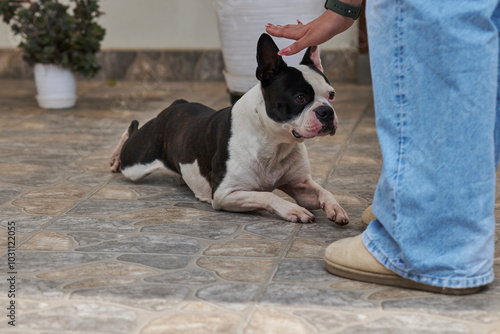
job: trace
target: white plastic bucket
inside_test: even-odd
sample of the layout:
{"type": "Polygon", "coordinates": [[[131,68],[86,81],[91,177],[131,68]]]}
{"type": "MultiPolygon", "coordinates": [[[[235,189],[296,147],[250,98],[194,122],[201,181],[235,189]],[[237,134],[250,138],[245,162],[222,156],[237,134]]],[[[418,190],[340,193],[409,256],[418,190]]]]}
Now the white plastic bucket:
{"type": "Polygon", "coordinates": [[[59,109],[70,108],[75,105],[76,97],[76,81],[72,72],[59,66],[50,64],[35,64],[34,70],[35,82],[38,94],[36,98],[40,107],[47,109],[59,109]]]}
{"type": "MultiPolygon", "coordinates": [[[[265,32],[265,24],[270,23],[277,25],[296,24],[298,19],[305,25],[324,13],[324,0],[213,0],[216,8],[219,26],[219,33],[225,66],[224,74],[228,88],[231,93],[245,93],[258,82],[255,76],[255,71],[257,66],[256,57],[256,50],[257,42],[261,34],[265,32]]],[[[291,66],[299,64],[305,51],[303,51],[295,55],[282,58],[291,66]]],[[[273,38],[280,49],[291,44],[295,41],[281,38],[273,38]]]]}

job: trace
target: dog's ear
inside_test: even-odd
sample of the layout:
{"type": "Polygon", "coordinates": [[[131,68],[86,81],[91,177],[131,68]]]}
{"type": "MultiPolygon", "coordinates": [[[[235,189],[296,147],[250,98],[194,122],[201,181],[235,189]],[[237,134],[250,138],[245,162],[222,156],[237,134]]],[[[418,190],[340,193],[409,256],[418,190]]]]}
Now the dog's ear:
{"type": "Polygon", "coordinates": [[[279,49],[271,37],[267,34],[262,34],[258,41],[257,48],[257,65],[256,76],[259,81],[264,85],[270,84],[274,78],[277,74],[287,67],[286,63],[283,61],[282,57],[278,55],[279,49]]]}
{"type": "Polygon", "coordinates": [[[321,62],[319,51],[319,48],[316,46],[310,46],[312,47],[308,47],[300,64],[303,65],[313,66],[320,70],[322,72],[323,72],[323,68],[321,62]]]}

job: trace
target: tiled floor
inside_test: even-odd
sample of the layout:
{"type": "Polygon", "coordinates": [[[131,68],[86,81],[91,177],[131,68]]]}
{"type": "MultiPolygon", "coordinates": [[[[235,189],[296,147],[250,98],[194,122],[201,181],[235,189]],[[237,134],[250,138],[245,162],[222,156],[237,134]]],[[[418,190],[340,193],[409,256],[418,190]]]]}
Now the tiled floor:
{"type": "MultiPolygon", "coordinates": [[[[228,99],[223,83],[172,83],[120,82],[113,87],[101,82],[80,83],[80,97],[76,110],[47,111],[36,108],[33,83],[24,81],[0,81],[0,268],[0,333],[246,333],[500,333],[500,279],[479,295],[463,297],[446,296],[351,281],[327,274],[322,261],[323,250],[332,241],[361,233],[360,215],[371,200],[381,166],[381,159],[375,130],[370,86],[337,85],[338,98],[335,104],[340,120],[340,130],[336,136],[310,140],[307,144],[314,178],[334,193],[352,219],[349,225],[341,228],[328,221],[321,211],[316,212],[317,222],[307,225],[289,223],[263,212],[244,214],[213,211],[209,205],[197,201],[186,186],[180,184],[178,178],[157,174],[136,183],[128,182],[122,175],[109,173],[108,157],[131,119],[148,120],[175,99],[181,97],[217,108],[226,106],[228,99]],[[15,222],[16,251],[14,267],[9,270],[6,251],[9,222],[15,222]],[[15,328],[8,325],[11,300],[15,302],[15,328]],[[15,271],[15,281],[8,281],[7,271],[15,271]],[[7,295],[13,288],[15,299],[7,295]]],[[[500,252],[496,249],[496,271],[500,273],[500,252]]]]}

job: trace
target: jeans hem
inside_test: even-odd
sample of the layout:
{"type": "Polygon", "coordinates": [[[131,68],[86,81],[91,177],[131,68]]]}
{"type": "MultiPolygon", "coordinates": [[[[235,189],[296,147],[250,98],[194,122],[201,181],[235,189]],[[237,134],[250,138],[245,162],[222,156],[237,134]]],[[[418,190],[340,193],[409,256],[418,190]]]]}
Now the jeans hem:
{"type": "Polygon", "coordinates": [[[366,233],[362,233],[362,239],[364,244],[367,249],[375,258],[378,261],[388,269],[400,276],[424,284],[445,288],[460,289],[484,286],[492,282],[494,278],[493,267],[485,274],[477,276],[461,278],[437,277],[433,276],[413,274],[407,270],[401,268],[397,266],[391,261],[389,256],[373,241],[369,237],[366,233]]]}

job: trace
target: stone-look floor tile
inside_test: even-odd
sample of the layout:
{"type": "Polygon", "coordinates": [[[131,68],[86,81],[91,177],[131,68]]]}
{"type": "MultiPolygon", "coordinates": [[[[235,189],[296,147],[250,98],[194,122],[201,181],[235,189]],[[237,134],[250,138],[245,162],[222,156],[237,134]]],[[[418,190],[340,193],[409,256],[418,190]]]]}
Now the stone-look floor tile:
{"type": "Polygon", "coordinates": [[[104,252],[127,253],[159,253],[166,254],[189,255],[195,254],[199,248],[198,241],[194,239],[177,236],[159,235],[142,235],[119,240],[105,241],[100,244],[84,247],[77,248],[76,251],[81,252],[104,252]]]}
{"type": "Polygon", "coordinates": [[[0,182],[5,183],[14,184],[23,186],[34,187],[44,187],[49,186],[62,181],[62,176],[48,171],[38,172],[31,173],[24,175],[18,175],[0,176],[0,182]]]}
{"type": "Polygon", "coordinates": [[[140,264],[159,269],[169,270],[174,269],[181,269],[187,266],[191,258],[187,256],[168,255],[146,254],[125,254],[118,257],[117,256],[117,260],[127,262],[137,263],[140,264]]]}
{"type": "Polygon", "coordinates": [[[219,277],[229,281],[255,283],[262,283],[268,276],[271,270],[274,265],[275,261],[271,260],[243,259],[211,258],[213,257],[202,257],[195,263],[199,266],[206,269],[214,271],[219,277]]]}
{"type": "Polygon", "coordinates": [[[211,312],[216,310],[217,309],[213,306],[203,302],[197,301],[186,301],[183,306],[180,307],[181,310],[188,312],[211,312]]]}
{"type": "Polygon", "coordinates": [[[241,321],[238,315],[227,313],[218,313],[216,314],[175,314],[156,319],[147,324],[142,330],[140,334],[191,334],[195,333],[204,334],[217,334],[215,333],[226,334],[235,333],[237,327],[241,321]]]}
{"type": "Polygon", "coordinates": [[[186,298],[189,293],[189,289],[183,286],[165,285],[156,284],[156,285],[145,284],[141,285],[130,285],[114,286],[77,290],[72,293],[70,299],[77,300],[85,299],[90,301],[107,302],[116,303],[129,306],[134,308],[138,308],[151,311],[162,311],[174,308],[174,306],[186,298]]]}
{"type": "Polygon", "coordinates": [[[82,232],[71,232],[66,234],[73,238],[79,246],[87,246],[97,244],[103,241],[108,240],[119,239],[123,237],[123,235],[119,234],[102,233],[82,232]]]}
{"type": "Polygon", "coordinates": [[[218,256],[233,256],[256,257],[274,257],[278,256],[284,243],[276,241],[258,241],[236,240],[237,241],[220,242],[222,243],[213,244],[206,249],[203,254],[205,255],[218,256]]]}
{"type": "Polygon", "coordinates": [[[351,223],[345,226],[339,226],[332,222],[322,223],[317,222],[312,224],[305,224],[301,225],[296,237],[309,238],[328,239],[332,241],[331,242],[349,237],[353,237],[358,235],[362,233],[364,229],[361,225],[356,225],[351,223]]]}
{"type": "Polygon", "coordinates": [[[14,199],[17,198],[22,191],[22,187],[15,186],[11,185],[1,185],[0,183],[0,205],[9,202],[14,199]]]}
{"type": "Polygon", "coordinates": [[[300,259],[285,259],[280,262],[278,269],[273,278],[273,282],[288,282],[293,283],[298,281],[306,283],[335,282],[342,280],[342,278],[331,274],[326,271],[324,261],[322,260],[300,259]]]}
{"type": "Polygon", "coordinates": [[[103,277],[101,278],[91,278],[83,279],[64,285],[62,289],[70,290],[74,290],[90,288],[95,288],[109,286],[120,286],[134,284],[139,282],[139,279],[126,277],[103,277]]]}
{"type": "Polygon", "coordinates": [[[68,182],[63,182],[52,187],[41,189],[37,189],[29,192],[22,197],[25,198],[32,198],[55,199],[76,199],[83,198],[91,189],[90,187],[72,183],[68,182]]]}
{"type": "MultiPolygon", "coordinates": [[[[329,286],[334,289],[345,290],[371,290],[380,289],[384,287],[384,286],[372,283],[368,283],[359,281],[351,280],[346,279],[332,284],[332,285],[329,286]]],[[[372,299],[373,294],[372,296],[368,299],[372,299]]]]}
{"type": "MultiPolygon", "coordinates": [[[[16,299],[29,300],[45,301],[60,300],[65,298],[65,293],[59,288],[64,281],[54,280],[42,280],[34,278],[25,278],[16,276],[15,282],[16,292],[16,299]]],[[[1,291],[5,291],[5,296],[6,298],[10,287],[10,282],[6,279],[10,276],[0,281],[0,285],[1,291]]],[[[18,273],[23,273],[19,270],[18,268],[18,273]]],[[[29,309],[25,311],[30,311],[29,309]]]]}
{"type": "MultiPolygon", "coordinates": [[[[91,262],[107,260],[113,255],[109,254],[88,254],[73,252],[53,252],[31,251],[19,251],[16,252],[16,268],[18,272],[25,274],[39,272],[46,272],[69,266],[73,266],[91,262]]],[[[7,263],[7,259],[4,255],[0,260],[3,263],[7,263]]]]}
{"type": "Polygon", "coordinates": [[[361,134],[366,135],[370,135],[372,136],[370,142],[374,142],[378,145],[377,137],[377,133],[375,125],[375,121],[374,118],[370,119],[366,116],[362,121],[357,127],[355,131],[355,135],[361,134]]]}
{"type": "Polygon", "coordinates": [[[428,333],[445,334],[472,333],[471,329],[465,324],[459,323],[455,321],[419,315],[397,315],[397,314],[378,319],[372,322],[364,323],[360,325],[353,326],[343,330],[342,333],[355,334],[375,334],[400,333],[403,328],[405,333],[414,334],[428,333]]]}
{"type": "MultiPolygon", "coordinates": [[[[22,299],[17,296],[16,304],[17,306],[16,308],[17,314],[29,315],[30,312],[37,313],[46,310],[50,309],[53,305],[52,300],[47,299],[39,300],[32,300],[22,299]]],[[[1,333],[17,333],[22,332],[18,329],[20,325],[18,319],[16,319],[16,326],[12,327],[10,331],[5,326],[2,328],[3,332],[1,333]]],[[[7,305],[11,302],[7,299],[0,299],[0,303],[3,305],[7,305]]],[[[58,301],[54,301],[56,303],[58,301]]],[[[11,320],[7,318],[7,316],[6,319],[11,320]]]]}
{"type": "Polygon", "coordinates": [[[198,218],[206,216],[208,214],[206,212],[175,207],[165,206],[162,207],[152,208],[135,212],[117,214],[110,217],[116,219],[137,219],[156,218],[160,218],[165,220],[165,222],[190,222],[198,218]]]}
{"type": "Polygon", "coordinates": [[[333,194],[340,205],[358,205],[367,206],[368,204],[366,200],[360,197],[353,194],[350,194],[346,192],[337,191],[333,190],[332,193],[333,194]]]}
{"type": "Polygon", "coordinates": [[[422,297],[418,296],[414,298],[409,298],[394,300],[387,300],[382,302],[383,309],[387,311],[406,311],[416,313],[437,315],[452,318],[463,321],[478,322],[488,324],[500,320],[500,299],[488,295],[483,293],[478,295],[461,297],[451,296],[444,296],[434,295],[427,297],[422,297]]]}
{"type": "Polygon", "coordinates": [[[281,240],[287,240],[291,238],[293,234],[298,228],[300,225],[284,221],[265,221],[245,225],[244,230],[259,235],[274,239],[281,240]]]}
{"type": "Polygon", "coordinates": [[[257,309],[252,315],[247,326],[245,328],[243,334],[273,334],[277,333],[300,334],[309,334],[310,332],[309,328],[298,318],[288,315],[271,308],[265,308],[261,309],[257,309]]]}
{"type": "Polygon", "coordinates": [[[246,233],[244,232],[234,237],[235,240],[265,240],[266,238],[262,236],[253,234],[254,233],[246,233]]]}
{"type": "Polygon", "coordinates": [[[66,211],[71,207],[76,204],[76,201],[70,200],[56,200],[44,199],[22,198],[16,200],[12,202],[12,204],[21,208],[27,213],[31,214],[44,215],[59,215],[66,211]]]}
{"type": "Polygon", "coordinates": [[[113,219],[86,217],[66,217],[68,216],[59,218],[48,226],[47,227],[48,230],[59,231],[82,231],[97,232],[118,233],[133,232],[137,229],[131,226],[132,220],[113,219]]]}
{"type": "MultiPolygon", "coordinates": [[[[360,234],[364,230],[358,222],[364,209],[372,200],[382,161],[377,139],[373,111],[365,110],[371,102],[371,86],[337,85],[338,98],[335,102],[340,124],[337,136],[306,139],[313,178],[334,194],[351,218],[349,226],[339,227],[329,221],[322,210],[314,210],[317,223],[306,225],[288,223],[262,210],[251,213],[233,213],[213,210],[209,204],[198,201],[187,186],[180,184],[178,177],[156,172],[138,182],[131,182],[121,175],[109,173],[108,158],[123,132],[135,117],[143,124],[180,96],[209,103],[218,110],[229,104],[223,83],[159,83],[138,108],[124,102],[120,111],[112,110],[115,99],[125,96],[142,83],[120,82],[114,87],[92,81],[79,82],[80,99],[76,108],[69,111],[41,110],[35,107],[33,82],[11,80],[8,90],[0,90],[0,98],[9,108],[0,107],[0,127],[4,126],[0,135],[0,234],[4,234],[8,221],[16,221],[17,242],[16,268],[21,275],[16,281],[19,294],[19,331],[29,333],[137,333],[141,330],[160,333],[223,332],[266,331],[277,325],[287,328],[290,323],[297,323],[289,332],[300,331],[305,325],[314,333],[348,332],[367,333],[407,333],[481,332],[498,334],[500,282],[497,278],[485,291],[477,295],[464,297],[441,296],[347,280],[329,281],[331,275],[321,272],[322,251],[331,241],[360,234]],[[54,218],[64,212],[54,204],[65,200],[75,200],[71,213],[54,218]],[[65,245],[48,246],[42,243],[60,238],[65,245]],[[28,214],[24,210],[25,203],[36,211],[44,214],[28,214]],[[102,263],[112,263],[113,269],[101,268],[102,263]],[[201,251],[212,252],[216,256],[202,256],[201,251]],[[56,247],[65,251],[40,251],[56,247]],[[35,246],[36,251],[21,250],[35,246]]],[[[0,291],[7,291],[7,280],[0,282],[0,291]]],[[[0,262],[6,263],[5,251],[0,251],[0,262]]],[[[291,201],[284,193],[276,192],[279,196],[291,201]]],[[[0,296],[0,305],[8,299],[0,296]]],[[[500,214],[498,202],[494,213],[500,214]]],[[[494,270],[499,273],[499,261],[494,270]]],[[[500,258],[497,246],[495,257],[500,258]]]]}
{"type": "MultiPolygon", "coordinates": [[[[7,250],[7,249],[9,245],[9,241],[11,242],[11,247],[12,245],[12,239],[9,240],[8,229],[0,228],[0,249],[3,250],[7,250]]],[[[26,234],[18,232],[16,232],[15,239],[16,245],[18,245],[25,240],[26,236],[26,234]]]]}
{"type": "Polygon", "coordinates": [[[139,200],[150,201],[157,201],[174,202],[178,202],[191,201],[195,200],[194,194],[192,192],[187,186],[183,186],[183,188],[178,188],[172,187],[172,189],[168,191],[164,191],[161,193],[154,196],[144,197],[139,198],[139,200]]]}
{"type": "Polygon", "coordinates": [[[308,309],[307,311],[297,311],[293,312],[294,316],[304,319],[310,326],[314,328],[320,333],[333,333],[346,327],[361,323],[367,320],[368,317],[365,314],[356,312],[356,313],[339,312],[337,309],[335,312],[328,312],[328,310],[320,311],[308,309]]]}
{"type": "Polygon", "coordinates": [[[75,164],[79,167],[85,168],[86,170],[90,172],[101,173],[108,173],[110,172],[109,165],[107,159],[95,158],[87,158],[75,164]]]}
{"type": "Polygon", "coordinates": [[[325,250],[330,243],[322,242],[314,240],[302,238],[297,238],[293,241],[292,245],[286,255],[287,258],[318,258],[322,259],[325,254],[325,250]]]}
{"type": "Polygon", "coordinates": [[[94,302],[84,302],[74,301],[70,304],[64,305],[33,313],[26,314],[19,323],[19,329],[23,330],[60,331],[68,333],[75,332],[82,333],[122,333],[127,334],[132,332],[136,326],[137,313],[127,308],[106,304],[102,304],[94,302]]]}
{"type": "Polygon", "coordinates": [[[330,173],[332,169],[332,164],[330,163],[314,163],[310,165],[311,171],[311,175],[314,181],[315,180],[318,184],[323,184],[325,179],[330,173]]]}
{"type": "Polygon", "coordinates": [[[15,222],[16,232],[29,233],[38,230],[45,224],[54,218],[50,216],[31,215],[29,216],[23,215],[19,215],[8,219],[4,219],[0,221],[0,226],[6,228],[9,222],[15,222]]]}
{"type": "Polygon", "coordinates": [[[296,305],[301,305],[304,307],[318,307],[325,308],[325,307],[351,311],[356,310],[372,310],[375,305],[361,298],[362,292],[354,291],[341,291],[311,287],[303,285],[291,284],[271,284],[266,289],[260,302],[265,305],[271,305],[280,304],[289,306],[296,305]]]}
{"type": "Polygon", "coordinates": [[[340,161],[340,165],[358,165],[356,166],[363,165],[382,165],[382,161],[378,159],[373,158],[361,155],[353,154],[349,154],[347,153],[342,156],[342,158],[340,161]]]}
{"type": "Polygon", "coordinates": [[[214,283],[217,281],[213,274],[205,270],[199,269],[189,269],[185,270],[179,270],[148,277],[143,280],[151,283],[174,284],[202,285],[214,283]]]}
{"type": "Polygon", "coordinates": [[[104,262],[100,262],[80,265],[80,266],[56,270],[37,275],[37,277],[45,279],[67,279],[87,277],[98,276],[134,277],[157,274],[159,271],[146,267],[127,263],[106,261],[104,262]]]}
{"type": "Polygon", "coordinates": [[[47,228],[48,230],[61,231],[83,231],[96,232],[119,233],[132,232],[136,230],[131,224],[132,220],[109,219],[89,217],[75,217],[66,216],[59,218],[50,224],[47,228]]]}
{"type": "MultiPolygon", "coordinates": [[[[100,200],[88,200],[82,202],[79,204],[69,212],[70,215],[93,216],[100,215],[98,216],[104,215],[108,216],[115,215],[126,216],[126,213],[141,211],[150,208],[163,206],[165,203],[138,201],[132,201],[100,200]]],[[[112,217],[110,218],[124,219],[128,219],[128,217],[112,217]]]]}
{"type": "Polygon", "coordinates": [[[91,198],[97,200],[132,200],[137,198],[137,195],[132,191],[128,189],[119,186],[107,185],[94,194],[91,198]]]}
{"type": "Polygon", "coordinates": [[[488,334],[500,334],[500,322],[495,325],[494,326],[492,330],[488,331],[488,334]]]}
{"type": "Polygon", "coordinates": [[[237,223],[248,223],[260,221],[265,217],[259,213],[263,212],[268,213],[265,211],[260,211],[258,210],[254,212],[235,213],[223,211],[219,211],[213,210],[209,204],[197,201],[190,203],[179,203],[175,205],[178,207],[191,207],[210,212],[211,214],[200,218],[201,221],[213,222],[215,221],[237,223]]]}
{"type": "MultiPolygon", "coordinates": [[[[431,296],[434,294],[427,292],[417,290],[397,288],[386,288],[376,292],[368,297],[369,300],[383,300],[396,299],[409,298],[423,296],[431,296]]],[[[384,286],[378,285],[379,288],[384,286]]]]}
{"type": "Polygon", "coordinates": [[[53,251],[62,251],[69,250],[72,245],[72,240],[68,237],[57,233],[45,231],[41,231],[32,237],[24,243],[17,249],[22,250],[30,250],[53,251]]]}
{"type": "Polygon", "coordinates": [[[16,219],[18,219],[17,217],[24,215],[25,213],[22,209],[9,204],[3,204],[5,205],[0,205],[0,215],[2,218],[5,217],[16,217],[16,219]]]}
{"type": "Polygon", "coordinates": [[[240,284],[218,284],[199,289],[196,294],[196,297],[208,302],[215,303],[228,309],[238,311],[242,311],[248,308],[253,302],[259,286],[254,284],[238,283],[240,284]]]}
{"type": "Polygon", "coordinates": [[[94,173],[82,173],[84,174],[80,174],[69,176],[67,179],[67,181],[74,183],[85,185],[92,187],[94,187],[102,184],[106,182],[112,177],[111,172],[110,174],[94,173]]]}
{"type": "Polygon", "coordinates": [[[47,170],[47,168],[36,164],[32,164],[13,162],[9,162],[5,163],[0,163],[0,176],[5,176],[9,177],[18,176],[23,176],[28,174],[32,174],[36,172],[43,171],[47,170]]]}
{"type": "Polygon", "coordinates": [[[161,233],[176,234],[200,238],[216,240],[224,239],[230,236],[236,232],[239,226],[235,224],[222,222],[192,222],[184,224],[179,223],[148,226],[141,228],[141,232],[152,233],[161,233]]]}
{"type": "MultiPolygon", "coordinates": [[[[170,193],[182,191],[190,191],[190,189],[184,190],[184,188],[180,188],[170,184],[165,184],[165,182],[158,183],[157,185],[132,183],[128,183],[123,182],[119,187],[125,187],[133,191],[138,195],[138,199],[142,199],[155,197],[165,193],[170,193]]],[[[125,181],[123,176],[113,174],[115,177],[114,181],[118,181],[120,180],[125,181]]]]}

